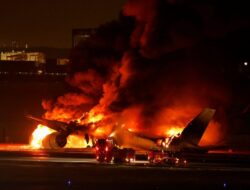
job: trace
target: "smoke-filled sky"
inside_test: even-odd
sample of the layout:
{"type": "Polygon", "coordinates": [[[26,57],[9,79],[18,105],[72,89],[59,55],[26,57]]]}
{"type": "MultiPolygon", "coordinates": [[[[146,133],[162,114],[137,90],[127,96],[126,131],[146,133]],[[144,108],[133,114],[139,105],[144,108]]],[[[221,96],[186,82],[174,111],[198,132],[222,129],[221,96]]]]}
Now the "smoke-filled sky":
{"type": "Polygon", "coordinates": [[[0,32],[0,48],[4,43],[8,44],[12,41],[16,41],[20,43],[27,43],[33,46],[47,46],[67,48],[71,48],[71,32],[73,28],[87,28],[96,27],[109,21],[118,18],[121,8],[125,1],[126,0],[72,0],[68,1],[64,0],[40,0],[36,1],[30,0],[8,0],[6,1],[1,1],[0,22],[1,29],[0,32]]]}
{"type": "Polygon", "coordinates": [[[228,129],[230,132],[245,125],[232,125],[231,117],[228,113],[235,113],[240,114],[240,110],[244,109],[250,103],[247,97],[249,85],[240,82],[244,74],[243,69],[240,77],[239,65],[240,61],[248,58],[246,42],[250,42],[248,33],[250,25],[250,17],[246,14],[245,5],[242,0],[237,4],[230,4],[225,1],[193,1],[177,0],[173,1],[167,0],[128,0],[123,8],[123,15],[116,21],[108,23],[99,28],[94,36],[74,49],[71,56],[71,74],[67,81],[78,90],[60,96],[56,101],[44,101],[43,105],[46,110],[45,116],[50,119],[66,120],[73,120],[79,118],[86,109],[95,114],[103,113],[113,118],[114,123],[119,119],[129,128],[136,130],[142,130],[146,132],[162,135],[166,130],[176,126],[182,128],[200,111],[206,107],[211,107],[217,109],[213,127],[209,127],[210,131],[208,141],[213,142],[219,141],[226,133],[228,129]]]}
{"type": "MultiPolygon", "coordinates": [[[[62,95],[52,100],[43,101],[44,114],[48,119],[64,120],[68,121],[77,119],[86,111],[106,113],[115,119],[122,118],[127,126],[136,129],[149,129],[148,132],[152,133],[154,129],[162,129],[173,126],[183,126],[204,107],[212,107],[217,109],[215,120],[220,127],[210,133],[215,137],[221,137],[218,129],[223,133],[236,134],[245,134],[249,140],[250,81],[249,64],[243,65],[249,61],[250,27],[249,7],[246,0],[231,1],[225,0],[136,0],[74,0],[70,1],[58,0],[41,0],[37,1],[25,0],[8,0],[1,2],[0,21],[1,26],[0,35],[0,46],[4,43],[9,43],[13,40],[28,43],[33,46],[71,47],[71,28],[96,27],[102,24],[94,36],[72,51],[71,60],[71,74],[66,81],[71,85],[69,93],[63,94],[66,89],[57,90],[54,86],[47,92],[56,91],[62,95]],[[120,10],[124,15],[119,17],[120,10]]],[[[12,95],[15,100],[17,94],[2,90],[3,97],[12,95]]],[[[5,110],[3,105],[2,118],[7,118],[8,114],[5,110]]],[[[35,107],[32,100],[27,102],[31,108],[35,107]]],[[[27,107],[23,101],[20,107],[27,107]]],[[[46,98],[44,93],[38,96],[46,98]]],[[[6,99],[1,98],[7,106],[6,99]]],[[[10,109],[9,113],[16,113],[10,109]]],[[[9,104],[14,104],[11,100],[9,104]]]]}

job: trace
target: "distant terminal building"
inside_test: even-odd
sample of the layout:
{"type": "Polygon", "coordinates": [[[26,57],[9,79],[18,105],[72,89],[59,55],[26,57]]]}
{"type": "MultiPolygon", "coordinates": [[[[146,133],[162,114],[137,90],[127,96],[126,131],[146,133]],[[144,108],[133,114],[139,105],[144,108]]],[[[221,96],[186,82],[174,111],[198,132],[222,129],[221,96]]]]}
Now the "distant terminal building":
{"type": "Polygon", "coordinates": [[[41,78],[46,80],[50,80],[51,78],[60,80],[64,77],[68,75],[69,69],[69,59],[70,49],[66,48],[37,47],[29,48],[27,44],[20,46],[21,43],[17,42],[13,42],[9,45],[0,45],[0,80],[18,79],[27,79],[31,80],[41,78]]]}
{"type": "Polygon", "coordinates": [[[95,34],[96,30],[97,29],[91,28],[85,28],[80,29],[73,29],[72,32],[72,47],[76,47],[80,42],[84,41],[90,37],[95,34]]]}
{"type": "Polygon", "coordinates": [[[38,65],[43,64],[47,63],[46,62],[45,54],[40,52],[34,52],[16,51],[13,51],[9,52],[1,52],[0,60],[3,61],[23,61],[30,62],[28,61],[34,62],[38,65]]]}
{"type": "Polygon", "coordinates": [[[5,78],[8,76],[19,76],[30,77],[39,75],[40,76],[62,77],[67,75],[69,60],[68,58],[64,58],[63,54],[58,56],[59,57],[51,58],[47,58],[44,53],[37,51],[28,51],[30,52],[22,51],[2,51],[0,55],[0,76],[5,78]]]}

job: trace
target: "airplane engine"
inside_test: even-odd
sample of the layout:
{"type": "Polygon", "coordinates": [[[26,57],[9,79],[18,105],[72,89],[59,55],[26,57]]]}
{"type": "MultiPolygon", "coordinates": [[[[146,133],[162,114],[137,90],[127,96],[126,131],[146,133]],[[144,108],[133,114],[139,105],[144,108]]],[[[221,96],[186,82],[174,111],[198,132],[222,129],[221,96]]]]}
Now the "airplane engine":
{"type": "Polygon", "coordinates": [[[67,136],[64,135],[64,134],[57,132],[55,132],[51,134],[47,136],[46,136],[42,142],[44,148],[47,149],[54,149],[61,148],[65,146],[67,142],[67,136]]]}

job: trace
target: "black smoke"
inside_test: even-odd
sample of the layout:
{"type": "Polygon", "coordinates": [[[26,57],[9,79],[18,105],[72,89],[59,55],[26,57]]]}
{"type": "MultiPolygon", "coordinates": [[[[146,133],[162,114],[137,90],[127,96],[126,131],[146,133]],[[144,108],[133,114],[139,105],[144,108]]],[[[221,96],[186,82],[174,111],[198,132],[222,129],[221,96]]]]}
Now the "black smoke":
{"type": "MultiPolygon", "coordinates": [[[[249,90],[242,90],[250,86],[246,82],[241,89],[242,81],[250,80],[238,70],[241,61],[249,58],[247,46],[249,42],[250,21],[244,1],[240,1],[233,3],[225,1],[213,1],[159,0],[128,0],[124,7],[119,20],[108,23],[98,28],[95,35],[72,50],[71,61],[71,75],[67,80],[79,90],[78,95],[90,98],[92,107],[101,107],[102,111],[110,113],[124,113],[132,108],[138,107],[140,119],[139,124],[141,128],[151,129],[158,123],[162,123],[159,118],[164,113],[169,113],[169,110],[174,110],[178,114],[182,107],[187,116],[184,122],[204,107],[211,107],[217,110],[215,118],[220,125],[220,132],[234,132],[230,116],[239,114],[249,103],[249,99],[242,95],[243,91],[249,95],[249,90]]],[[[63,103],[59,106],[63,108],[69,106],[63,103]]],[[[79,104],[72,109],[79,109],[79,104]]],[[[54,112],[52,107],[48,112],[54,112]]],[[[80,105],[84,104],[83,100],[80,105]]]]}

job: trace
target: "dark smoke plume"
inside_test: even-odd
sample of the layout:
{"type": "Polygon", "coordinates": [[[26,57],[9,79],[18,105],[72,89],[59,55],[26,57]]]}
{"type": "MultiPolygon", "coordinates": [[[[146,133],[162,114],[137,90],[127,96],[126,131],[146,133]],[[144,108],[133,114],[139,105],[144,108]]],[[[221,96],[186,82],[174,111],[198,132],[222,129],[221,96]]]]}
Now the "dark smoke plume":
{"type": "Polygon", "coordinates": [[[45,115],[49,119],[71,120],[81,117],[83,112],[92,110],[110,115],[117,115],[130,128],[162,136],[162,129],[177,126],[183,126],[205,107],[211,107],[217,110],[214,125],[210,130],[215,139],[210,139],[210,143],[214,143],[221,139],[226,129],[227,124],[226,111],[230,105],[232,94],[232,89],[228,81],[232,80],[227,70],[233,63],[234,56],[229,54],[232,50],[229,42],[232,36],[249,25],[248,20],[238,7],[229,6],[225,9],[222,3],[204,1],[166,0],[128,0],[124,7],[123,12],[119,20],[101,26],[93,37],[72,50],[71,63],[71,75],[67,79],[70,84],[77,89],[76,92],[67,94],[54,101],[45,102],[44,107],[47,111],[45,115]]]}

